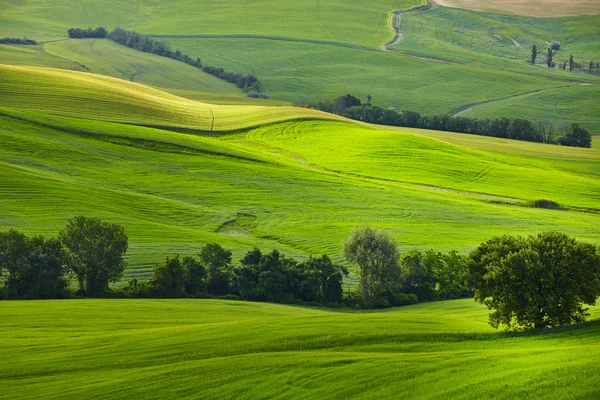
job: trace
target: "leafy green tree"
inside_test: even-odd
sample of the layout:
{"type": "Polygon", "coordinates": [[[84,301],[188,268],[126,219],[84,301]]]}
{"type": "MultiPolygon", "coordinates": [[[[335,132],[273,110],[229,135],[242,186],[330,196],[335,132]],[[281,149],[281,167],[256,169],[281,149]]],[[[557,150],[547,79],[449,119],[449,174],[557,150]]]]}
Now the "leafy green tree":
{"type": "Polygon", "coordinates": [[[592,142],[592,136],[590,132],[581,127],[577,123],[572,123],[569,128],[559,139],[559,144],[566,146],[581,147],[587,148],[591,148],[592,142]]]}
{"type": "Polygon", "coordinates": [[[191,295],[194,295],[198,293],[202,292],[206,289],[205,285],[205,281],[207,274],[206,268],[202,264],[192,257],[183,257],[183,267],[185,271],[185,291],[191,295]]]}
{"type": "Polygon", "coordinates": [[[600,255],[593,245],[579,242],[560,232],[546,232],[528,238],[508,236],[494,238],[483,243],[471,253],[469,265],[470,280],[474,288],[475,299],[492,310],[489,321],[492,326],[496,328],[503,324],[508,330],[525,329],[535,329],[565,325],[582,322],[588,314],[584,304],[594,305],[600,292],[600,255]]]}
{"type": "Polygon", "coordinates": [[[337,98],[334,102],[332,107],[333,113],[342,115],[348,108],[353,107],[357,107],[361,105],[361,100],[356,97],[350,94],[346,94],[337,98]]]}
{"type": "Polygon", "coordinates": [[[30,239],[24,234],[13,229],[6,232],[0,232],[0,273],[4,270],[8,273],[7,282],[7,286],[11,286],[17,279],[21,270],[28,264],[28,258],[32,249],[32,244],[30,239]]]}
{"type": "Polygon", "coordinates": [[[38,299],[61,298],[67,297],[67,282],[64,276],[68,258],[60,242],[53,238],[47,240],[40,236],[30,238],[15,230],[0,233],[0,273],[4,268],[8,273],[5,284],[6,293],[8,298],[38,299]]]}
{"type": "Polygon", "coordinates": [[[403,292],[415,294],[420,301],[428,301],[433,300],[437,297],[435,291],[435,284],[434,269],[441,269],[443,262],[438,254],[431,250],[424,254],[418,250],[413,250],[403,255],[400,260],[400,265],[402,269],[403,284],[403,292]]]}
{"type": "Polygon", "coordinates": [[[437,253],[437,257],[442,261],[435,264],[433,271],[436,283],[436,292],[440,298],[446,300],[467,297],[472,295],[468,285],[468,272],[467,268],[468,262],[468,257],[459,254],[454,250],[447,254],[443,254],[437,253]]]}
{"type": "Polygon", "coordinates": [[[185,283],[186,277],[186,272],[178,254],[176,257],[172,258],[167,257],[164,262],[155,266],[153,273],[153,277],[152,281],[158,290],[160,297],[180,297],[184,296],[185,283]]]}
{"type": "Polygon", "coordinates": [[[532,47],[531,62],[532,64],[536,64],[535,63],[537,56],[537,47],[534,43],[532,47]]]}
{"type": "Polygon", "coordinates": [[[68,290],[68,284],[65,275],[66,269],[68,265],[68,256],[61,243],[58,239],[54,238],[46,239],[42,237],[35,237],[31,239],[32,247],[27,264],[21,268],[19,275],[14,285],[20,298],[33,299],[43,299],[66,298],[69,296],[68,290]]]}
{"type": "Polygon", "coordinates": [[[398,264],[399,255],[396,243],[386,232],[368,227],[355,228],[344,242],[344,253],[347,260],[359,266],[360,286],[364,302],[369,306],[376,307],[387,305],[387,298],[392,294],[398,293],[401,285],[401,273],[398,264]]]}
{"type": "Polygon", "coordinates": [[[207,283],[206,283],[209,293],[217,295],[224,295],[229,293],[232,270],[230,265],[232,258],[232,254],[230,251],[226,250],[218,244],[213,243],[211,244],[206,244],[201,250],[199,255],[200,261],[207,271],[207,283]]]}
{"type": "Polygon", "coordinates": [[[125,267],[124,256],[128,247],[128,239],[122,226],[102,221],[97,218],[90,218],[79,216],[69,220],[67,226],[59,235],[60,240],[68,251],[71,259],[70,268],[77,278],[80,290],[88,296],[92,297],[104,294],[108,291],[109,282],[115,282],[121,277],[125,267]]]}

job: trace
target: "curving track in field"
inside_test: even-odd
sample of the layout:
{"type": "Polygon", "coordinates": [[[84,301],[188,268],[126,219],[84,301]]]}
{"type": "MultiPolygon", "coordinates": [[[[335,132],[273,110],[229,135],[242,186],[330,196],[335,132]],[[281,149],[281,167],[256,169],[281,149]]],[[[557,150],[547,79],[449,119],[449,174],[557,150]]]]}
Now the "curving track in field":
{"type": "Polygon", "coordinates": [[[427,57],[418,56],[399,51],[390,50],[389,47],[393,46],[401,42],[404,38],[404,34],[400,31],[402,15],[406,13],[421,12],[429,11],[435,8],[436,6],[435,2],[431,0],[427,0],[427,5],[414,8],[403,13],[399,10],[394,10],[390,15],[388,23],[396,33],[392,40],[380,46],[378,50],[391,53],[398,53],[406,56],[423,60],[447,64],[454,64],[451,62],[444,60],[427,57]]]}

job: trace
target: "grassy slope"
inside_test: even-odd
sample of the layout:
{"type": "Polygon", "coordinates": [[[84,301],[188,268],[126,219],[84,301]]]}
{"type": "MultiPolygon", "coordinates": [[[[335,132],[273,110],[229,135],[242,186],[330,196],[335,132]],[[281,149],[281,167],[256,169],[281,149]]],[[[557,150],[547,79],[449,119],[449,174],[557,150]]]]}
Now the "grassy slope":
{"type": "Polygon", "coordinates": [[[0,363],[1,397],[15,399],[78,398],[259,398],[443,398],[594,398],[597,394],[598,369],[596,365],[600,353],[598,309],[593,309],[591,323],[540,335],[509,336],[493,331],[486,323],[486,310],[469,299],[413,306],[380,312],[364,313],[239,302],[203,300],[91,300],[28,302],[4,302],[0,311],[0,356],[11,363],[0,363]]]}
{"type": "Polygon", "coordinates": [[[173,45],[192,54],[206,54],[204,58],[208,64],[221,65],[228,69],[245,71],[252,68],[257,72],[268,94],[274,97],[295,101],[304,98],[315,101],[327,97],[335,97],[350,92],[364,99],[370,93],[374,98],[375,104],[403,109],[419,110],[425,113],[443,113],[453,111],[467,104],[527,93],[537,90],[565,87],[568,83],[535,76],[517,74],[509,71],[491,69],[487,66],[468,66],[443,64],[379,51],[310,43],[296,43],[258,39],[243,39],[219,38],[215,39],[197,38],[170,38],[173,45]]]}
{"type": "Polygon", "coordinates": [[[0,36],[29,36],[38,40],[65,38],[68,27],[106,26],[110,28],[118,26],[150,34],[222,34],[239,33],[275,36],[302,37],[310,39],[338,41],[363,45],[377,46],[389,33],[385,23],[388,13],[395,9],[408,9],[426,2],[422,0],[379,0],[374,3],[368,0],[357,0],[350,3],[342,0],[309,0],[301,2],[290,0],[277,1],[261,0],[254,1],[232,0],[225,3],[205,0],[168,0],[147,4],[136,2],[125,3],[115,0],[85,1],[76,5],[66,0],[41,1],[28,0],[24,1],[10,1],[4,5],[0,20],[0,36]]]}
{"type": "Polygon", "coordinates": [[[285,120],[303,118],[321,118],[330,119],[335,117],[318,111],[291,107],[279,107],[224,105],[216,105],[192,101],[135,83],[93,74],[42,68],[0,65],[0,103],[4,106],[76,117],[96,119],[142,125],[165,126],[208,131],[226,131],[285,120]]]}
{"type": "Polygon", "coordinates": [[[44,51],[52,55],[76,62],[81,65],[85,65],[87,71],[94,73],[142,83],[152,86],[222,94],[242,94],[240,90],[234,85],[226,82],[187,64],[151,54],[136,51],[108,40],[86,39],[88,40],[70,40],[50,42],[44,45],[44,51]]]}
{"type": "MultiPolygon", "coordinates": [[[[404,15],[402,31],[406,29],[404,42],[396,48],[400,51],[450,60],[459,64],[451,65],[415,59],[398,54],[386,54],[375,49],[392,35],[386,15],[394,9],[407,9],[424,2],[420,0],[357,2],[350,3],[334,0],[297,4],[288,0],[265,6],[265,1],[244,2],[233,0],[223,3],[192,2],[188,0],[173,0],[142,6],[137,3],[114,5],[113,1],[85,2],[75,7],[61,0],[43,3],[27,1],[9,4],[3,11],[4,19],[0,23],[7,35],[28,35],[39,39],[63,37],[65,27],[76,25],[120,25],[146,33],[170,36],[173,45],[211,64],[242,73],[256,71],[270,96],[284,101],[315,100],[351,92],[362,97],[371,94],[379,105],[414,109],[423,113],[451,113],[473,105],[524,94],[568,87],[571,93],[559,122],[582,120],[587,128],[600,133],[600,122],[586,107],[594,98],[595,92],[579,90],[569,80],[598,83],[598,77],[530,67],[522,59],[527,58],[529,40],[540,40],[540,50],[546,40],[558,39],[578,57],[596,56],[598,48],[596,33],[597,17],[577,17],[542,21],[495,16],[439,7],[431,12],[404,15]],[[519,49],[514,49],[509,35],[524,43],[519,49]]],[[[69,57],[89,60],[90,64],[98,65],[106,61],[91,52],[81,55],[67,52],[69,57]]],[[[553,116],[546,102],[541,100],[533,105],[544,112],[535,120],[550,120],[553,116]]],[[[475,108],[470,115],[483,116],[490,114],[475,108]]],[[[512,107],[515,116],[524,116],[519,107],[512,107]]],[[[105,67],[112,70],[122,62],[113,58],[116,64],[105,67]]],[[[498,105],[498,113],[508,111],[498,105]]],[[[50,44],[49,49],[62,45],[50,44]]],[[[203,96],[190,95],[196,99],[203,96]]]]}
{"type": "MultiPolygon", "coordinates": [[[[236,257],[255,245],[265,248],[279,248],[290,255],[327,253],[340,259],[340,242],[354,226],[369,223],[391,229],[404,248],[421,247],[468,250],[489,236],[510,232],[526,234],[546,229],[560,229],[587,240],[598,242],[598,214],[572,211],[546,211],[522,207],[517,200],[502,204],[489,203],[495,199],[470,192],[485,193],[531,200],[548,196],[570,207],[598,207],[598,150],[570,149],[526,143],[505,144],[498,154],[487,138],[465,137],[470,144],[458,146],[405,133],[387,132],[351,124],[327,122],[284,122],[233,135],[199,136],[103,122],[31,114],[35,110],[83,117],[136,122],[135,117],[145,116],[141,123],[172,123],[192,126],[208,112],[205,106],[132,83],[90,75],[43,69],[7,67],[1,77],[8,77],[0,87],[3,104],[22,107],[24,111],[2,110],[2,226],[19,228],[31,233],[55,234],[71,216],[92,211],[102,217],[123,224],[131,236],[130,275],[146,275],[151,264],[171,253],[191,254],[206,242],[216,241],[235,250],[236,257]],[[196,112],[193,120],[184,120],[186,107],[196,112]],[[438,186],[445,189],[424,188],[422,184],[438,186]],[[69,75],[69,80],[52,80],[69,75]],[[446,188],[469,192],[456,193],[446,188]]],[[[247,118],[234,119],[258,108],[212,106],[216,113],[228,111],[228,126],[247,127],[247,118]]],[[[280,119],[293,119],[311,110],[279,107],[260,108],[257,121],[278,110],[280,119]]]]}
{"type": "Polygon", "coordinates": [[[225,138],[238,143],[253,144],[293,154],[297,158],[305,159],[307,164],[333,171],[401,182],[407,182],[522,199],[550,198],[566,206],[597,208],[600,200],[600,152],[587,149],[567,149],[550,145],[539,145],[535,148],[546,148],[549,152],[534,159],[530,154],[519,156],[514,152],[503,154],[486,151],[469,150],[453,145],[432,141],[425,141],[422,137],[386,131],[367,131],[359,126],[342,126],[338,123],[312,122],[300,122],[254,130],[225,138]]]}

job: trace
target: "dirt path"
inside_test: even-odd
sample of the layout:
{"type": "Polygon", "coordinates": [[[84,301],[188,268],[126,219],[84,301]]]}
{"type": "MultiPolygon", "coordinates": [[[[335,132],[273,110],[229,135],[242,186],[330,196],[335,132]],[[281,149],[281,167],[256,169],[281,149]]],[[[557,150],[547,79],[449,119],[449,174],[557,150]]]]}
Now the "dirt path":
{"type": "Polygon", "coordinates": [[[562,89],[565,87],[558,87],[560,88],[541,89],[526,93],[515,95],[499,98],[483,101],[469,106],[465,108],[458,108],[455,112],[451,114],[451,117],[456,117],[469,111],[478,106],[495,102],[514,99],[528,96],[550,91],[562,89]]]}
{"type": "MultiPolygon", "coordinates": [[[[399,51],[390,50],[389,47],[393,46],[401,42],[404,38],[404,34],[400,31],[401,27],[401,21],[403,13],[399,10],[394,10],[390,16],[388,23],[396,33],[394,38],[390,41],[380,46],[379,50],[390,53],[398,53],[410,57],[423,60],[447,64],[453,64],[452,62],[444,60],[427,57],[418,56],[399,51]]],[[[425,12],[434,9],[436,6],[435,2],[431,0],[427,0],[427,5],[418,7],[407,11],[404,13],[421,12],[425,12]]]]}

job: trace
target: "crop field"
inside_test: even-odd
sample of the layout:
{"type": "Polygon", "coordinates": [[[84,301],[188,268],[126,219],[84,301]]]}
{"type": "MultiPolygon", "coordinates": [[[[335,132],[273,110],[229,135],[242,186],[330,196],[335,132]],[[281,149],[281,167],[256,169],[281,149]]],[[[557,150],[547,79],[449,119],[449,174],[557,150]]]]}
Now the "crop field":
{"type": "Polygon", "coordinates": [[[53,235],[72,217],[95,209],[100,217],[123,224],[131,240],[126,276],[148,276],[151,266],[168,254],[194,254],[204,243],[215,242],[232,249],[236,258],[255,246],[297,256],[326,253],[341,261],[341,242],[354,226],[370,223],[387,228],[397,237],[403,249],[432,247],[466,252],[488,237],[507,232],[529,234],[548,229],[561,230],[593,242],[600,242],[598,200],[600,196],[600,154],[597,149],[580,149],[429,131],[425,135],[389,130],[330,119],[326,114],[290,107],[220,106],[191,101],[133,83],[90,74],[40,68],[4,67],[0,85],[0,99],[8,108],[1,109],[1,227],[16,227],[30,233],[53,235]],[[528,201],[547,197],[561,204],[562,210],[545,210],[526,207],[528,201]],[[192,130],[182,133],[136,126],[131,123],[192,130]],[[216,117],[212,135],[197,133],[209,131],[208,122],[213,113],[216,117]]]}
{"type": "Polygon", "coordinates": [[[241,33],[257,35],[295,37],[377,46],[391,33],[385,23],[391,10],[408,9],[425,4],[425,0],[357,0],[350,3],[342,0],[306,0],[301,2],[290,0],[277,1],[261,0],[249,2],[238,0],[217,3],[207,0],[169,0],[146,4],[138,2],[123,3],[117,0],[84,1],[75,7],[71,1],[62,0],[44,1],[27,0],[23,1],[10,1],[4,5],[0,20],[0,37],[8,36],[19,37],[27,35],[38,40],[53,40],[65,37],[69,27],[106,26],[111,29],[117,26],[149,34],[226,34],[241,33]]]}
{"type": "Polygon", "coordinates": [[[505,14],[528,15],[542,17],[571,16],[576,15],[600,14],[600,4],[595,0],[571,0],[567,1],[557,0],[438,0],[435,2],[443,6],[452,7],[465,8],[480,11],[495,12],[501,14],[505,14]]]}
{"type": "Polygon", "coordinates": [[[5,302],[0,309],[0,356],[12,362],[0,364],[1,397],[13,399],[144,398],[293,398],[474,398],[595,398],[599,376],[597,361],[600,356],[600,311],[593,307],[591,321],[581,326],[534,335],[508,335],[494,331],[486,324],[488,310],[468,299],[405,307],[381,312],[353,313],[347,311],[211,300],[99,300],[5,302]]]}
{"type": "MultiPolygon", "coordinates": [[[[389,49],[396,54],[381,51],[378,47],[393,37],[389,16],[395,10],[408,10],[426,3],[422,0],[341,2],[337,0],[297,2],[218,2],[172,0],[149,6],[111,1],[86,2],[78,7],[62,0],[53,0],[42,5],[31,1],[8,3],[0,17],[0,36],[30,36],[40,40],[64,39],[66,28],[73,26],[118,26],[167,39],[173,46],[207,63],[240,73],[257,72],[267,94],[274,99],[286,102],[314,101],[350,93],[363,98],[372,94],[377,105],[418,111],[425,114],[469,112],[468,116],[485,117],[511,111],[513,117],[529,117],[536,122],[552,122],[557,125],[577,121],[596,134],[600,133],[600,121],[595,114],[582,112],[595,100],[600,76],[527,65],[531,43],[537,43],[541,51],[537,62],[543,62],[545,43],[560,40],[564,48],[554,57],[560,62],[572,52],[580,62],[586,63],[600,54],[597,37],[598,15],[542,19],[499,15],[442,7],[425,12],[404,12],[401,21],[402,41],[389,49]],[[559,89],[567,89],[568,96],[562,94],[561,112],[557,114],[548,99],[530,95],[543,92],[551,96],[559,89]],[[526,97],[535,113],[520,106],[521,95],[526,97]],[[593,89],[585,90],[583,84],[592,84],[593,89]],[[177,9],[186,9],[185,13],[171,13],[177,9]]],[[[192,99],[211,100],[199,93],[216,90],[222,93],[236,89],[202,76],[184,65],[176,66],[169,60],[157,60],[153,55],[143,55],[97,40],[98,54],[87,47],[88,41],[47,42],[40,51],[24,53],[0,51],[0,62],[77,69],[84,65],[94,72],[141,81],[192,99]]]]}
{"type": "MultiPolygon", "coordinates": [[[[0,10],[0,37],[35,39],[38,44],[0,45],[0,232],[13,228],[27,235],[56,236],[73,217],[82,215],[121,225],[129,238],[125,272],[113,290],[151,278],[154,267],[170,256],[196,256],[206,244],[216,243],[231,251],[233,267],[251,249],[274,250],[299,260],[324,254],[350,271],[341,284],[350,305],[361,276],[343,255],[343,242],[354,228],[368,225],[390,233],[401,255],[414,249],[467,254],[489,238],[506,234],[527,236],[552,229],[595,245],[600,244],[600,73],[545,67],[544,55],[553,40],[562,43],[553,60],[560,64],[572,53],[578,62],[600,61],[600,2],[593,0],[438,0],[221,0],[118,1],[114,0],[6,0],[0,10]],[[349,93],[383,108],[478,118],[523,118],[559,129],[575,121],[593,134],[592,148],[577,148],[447,132],[367,124],[297,105],[303,105],[349,93]],[[186,63],[125,47],[107,39],[68,39],[67,28],[119,27],[169,42],[171,50],[201,58],[202,64],[241,74],[256,73],[264,96],[256,96],[186,63]],[[528,63],[533,42],[539,49],[536,65],[528,63]],[[557,207],[541,209],[539,200],[551,200],[557,207]]],[[[93,299],[0,301],[0,399],[150,399],[395,398],[594,399],[598,397],[600,346],[600,305],[591,307],[587,323],[511,335],[489,327],[487,309],[472,299],[432,302],[385,310],[355,310],[233,301],[241,287],[236,281],[230,295],[213,299],[93,299]]],[[[22,296],[12,285],[2,264],[0,299],[22,296]]],[[[33,270],[44,262],[37,249],[26,259],[33,270]]],[[[409,295],[401,294],[395,304],[410,302],[409,295]]],[[[406,275],[398,286],[408,287],[406,275]]]]}

